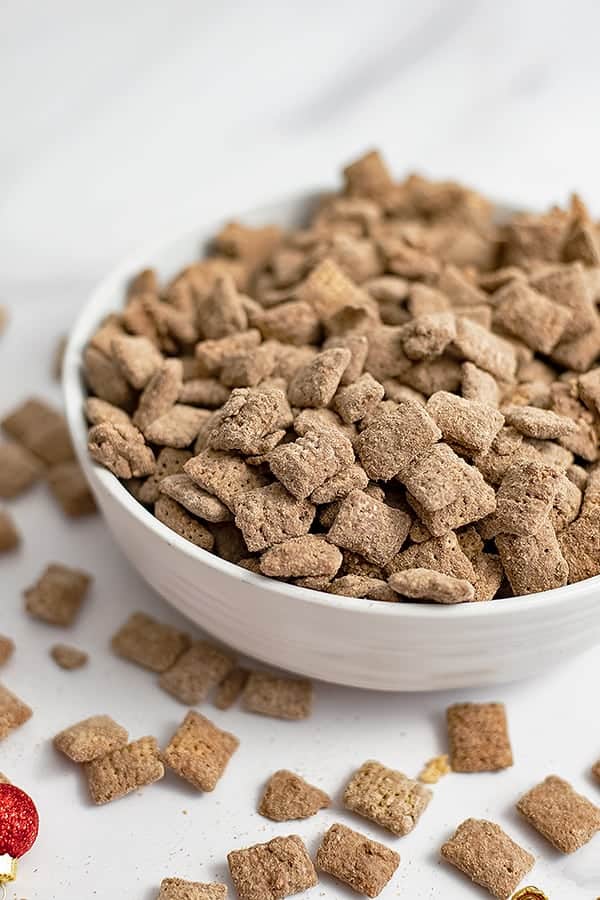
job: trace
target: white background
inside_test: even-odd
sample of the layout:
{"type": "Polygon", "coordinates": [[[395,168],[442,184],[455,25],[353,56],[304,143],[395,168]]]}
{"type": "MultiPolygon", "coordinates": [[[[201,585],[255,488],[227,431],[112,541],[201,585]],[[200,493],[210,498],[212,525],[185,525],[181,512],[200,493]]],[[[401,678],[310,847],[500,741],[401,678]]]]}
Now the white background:
{"type": "MultiPolygon", "coordinates": [[[[0,413],[32,392],[60,401],[49,375],[54,340],[67,329],[95,281],[135,246],[306,185],[334,182],[338,166],[371,145],[381,145],[397,173],[416,168],[436,176],[456,175],[497,196],[535,207],[565,198],[571,188],[579,188],[600,213],[600,133],[598,115],[600,6],[591,0],[566,2],[422,2],[209,4],[191,0],[166,3],[3,0],[0,14],[0,296],[11,309],[11,326],[0,342],[0,413]]],[[[464,817],[491,817],[539,858],[528,881],[543,888],[552,900],[594,900],[600,893],[600,837],[572,857],[562,857],[516,816],[513,803],[526,788],[554,771],[600,802],[600,789],[587,774],[600,749],[597,691],[600,649],[565,667],[554,659],[550,676],[500,689],[429,695],[381,695],[317,685],[315,716],[305,723],[276,722],[236,711],[203,710],[240,737],[242,745],[214,794],[201,796],[170,775],[162,782],[103,809],[90,806],[79,772],[53,752],[49,738],[62,727],[92,713],[110,712],[136,736],[152,732],[164,743],[185,711],[157,688],[154,676],[114,658],[107,649],[110,633],[135,608],[181,622],[128,567],[98,517],[72,525],[63,519],[42,485],[10,506],[26,539],[21,553],[0,562],[1,631],[14,637],[18,648],[1,679],[34,707],[34,719],[0,745],[0,769],[34,796],[41,814],[41,833],[8,897],[32,900],[85,900],[94,896],[154,900],[161,876],[172,875],[201,880],[226,878],[225,852],[283,833],[300,832],[313,850],[326,826],[338,818],[398,848],[402,865],[383,896],[443,900],[484,895],[438,859],[438,847],[464,817]],[[351,770],[371,756],[413,775],[427,758],[445,750],[444,708],[459,699],[505,700],[517,764],[500,775],[450,775],[435,788],[435,798],[414,833],[399,841],[340,810],[339,794],[351,770]],[[96,583],[77,625],[70,634],[27,620],[20,593],[51,559],[92,570],[96,583]],[[293,768],[333,794],[335,807],[304,823],[275,826],[254,812],[261,785],[273,769],[293,768]],[[47,656],[50,644],[65,638],[91,651],[89,668],[71,674],[58,670],[47,656]]],[[[349,892],[325,876],[308,897],[350,897],[349,892]]]]}

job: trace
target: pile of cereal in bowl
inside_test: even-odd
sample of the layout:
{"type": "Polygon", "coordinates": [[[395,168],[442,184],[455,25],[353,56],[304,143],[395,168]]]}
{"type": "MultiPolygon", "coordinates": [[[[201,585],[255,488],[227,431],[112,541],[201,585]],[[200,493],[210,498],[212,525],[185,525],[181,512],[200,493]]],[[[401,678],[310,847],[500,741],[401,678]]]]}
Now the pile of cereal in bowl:
{"type": "Polygon", "coordinates": [[[431,182],[416,175],[396,183],[376,151],[347,166],[341,192],[325,195],[304,228],[248,227],[233,221],[215,235],[211,253],[162,286],[153,270],[143,270],[131,281],[122,313],[110,315],[93,335],[84,353],[90,455],[114,474],[164,524],[199,547],[264,576],[338,595],[384,601],[426,601],[451,604],[545,591],[600,574],[600,314],[600,231],[579,199],[542,215],[515,214],[498,224],[491,202],[454,182],[431,182]]]}

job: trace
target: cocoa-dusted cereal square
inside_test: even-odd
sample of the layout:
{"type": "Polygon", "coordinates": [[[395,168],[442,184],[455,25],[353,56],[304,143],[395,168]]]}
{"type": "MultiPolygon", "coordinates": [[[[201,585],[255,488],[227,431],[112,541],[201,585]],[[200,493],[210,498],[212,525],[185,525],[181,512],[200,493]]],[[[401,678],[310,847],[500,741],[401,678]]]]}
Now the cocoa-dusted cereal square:
{"type": "Polygon", "coordinates": [[[373,412],[380,401],[384,399],[385,391],[383,385],[376,381],[370,373],[365,373],[353,383],[341,388],[335,395],[334,404],[336,410],[343,420],[348,424],[358,421],[373,412]]]}
{"type": "Polygon", "coordinates": [[[6,553],[15,550],[19,545],[21,541],[21,537],[12,517],[8,512],[0,509],[0,554],[6,553]]]}
{"type": "MultiPolygon", "coordinates": [[[[164,447],[158,452],[153,473],[146,478],[140,488],[138,498],[143,504],[150,505],[157,501],[161,492],[159,486],[166,477],[175,474],[181,474],[185,463],[192,458],[192,454],[189,450],[164,447]]],[[[167,490],[163,493],[170,494],[167,490]]],[[[178,500],[177,496],[172,498],[178,500]]]]}
{"type": "Polygon", "coordinates": [[[83,763],[92,761],[125,746],[128,740],[128,731],[107,715],[97,715],[81,721],[65,729],[55,736],[53,743],[57,750],[63,753],[74,762],[83,763]]]}
{"type": "Polygon", "coordinates": [[[241,667],[237,666],[230,670],[220,683],[217,688],[214,699],[214,704],[218,709],[225,710],[230,709],[243,692],[249,676],[249,671],[241,667]]]}
{"type": "Polygon", "coordinates": [[[84,666],[88,661],[89,657],[87,653],[73,646],[64,644],[56,644],[51,647],[50,651],[50,655],[59,667],[68,671],[75,670],[84,666]]]}
{"type": "Polygon", "coordinates": [[[67,517],[76,518],[95,513],[97,509],[96,504],[82,469],[76,461],[59,463],[49,468],[46,476],[48,485],[52,494],[67,517]]]}
{"type": "Polygon", "coordinates": [[[337,347],[326,350],[319,354],[305,366],[297,371],[293,377],[288,387],[288,399],[292,405],[303,408],[316,408],[328,406],[334,397],[343,375],[352,358],[351,352],[346,348],[337,347]]]}
{"type": "Polygon", "coordinates": [[[513,765],[513,760],[504,705],[500,703],[464,703],[451,706],[447,711],[447,722],[452,770],[459,772],[471,772],[494,771],[513,765]]]}
{"type": "Polygon", "coordinates": [[[434,445],[415,460],[413,464],[402,471],[398,478],[402,482],[413,497],[426,509],[432,511],[440,510],[456,500],[461,492],[463,477],[467,464],[446,443],[439,443],[434,445]]]}
{"type": "Polygon", "coordinates": [[[261,815],[278,822],[308,818],[330,805],[330,797],[323,791],[312,785],[296,774],[288,770],[278,770],[271,776],[266,786],[259,804],[258,810],[261,815]]]}
{"type": "Polygon", "coordinates": [[[406,499],[421,521],[431,534],[437,537],[445,534],[452,530],[477,521],[494,512],[496,505],[496,496],[492,487],[488,485],[476,467],[465,464],[460,475],[460,489],[455,500],[438,510],[429,510],[408,492],[406,499]]]}
{"type": "Polygon", "coordinates": [[[342,555],[338,548],[329,543],[323,535],[311,535],[307,534],[278,544],[266,550],[262,555],[260,561],[260,569],[262,573],[270,577],[289,578],[316,578],[325,577],[330,579],[336,574],[342,563],[342,555]]]}
{"type": "Polygon", "coordinates": [[[535,858],[516,843],[496,824],[485,820],[478,820],[470,818],[459,825],[453,836],[441,848],[441,857],[461,871],[474,882],[488,890],[491,895],[501,900],[508,900],[535,863],[535,858]]]}
{"type": "Polygon", "coordinates": [[[272,717],[293,720],[298,720],[306,718],[312,713],[313,684],[307,679],[296,679],[273,675],[265,672],[251,672],[242,696],[243,704],[248,711],[272,717]]]}
{"type": "Polygon", "coordinates": [[[235,666],[235,657],[208,641],[199,641],[195,643],[178,658],[174,665],[162,674],[159,683],[163,689],[188,706],[196,705],[205,699],[213,688],[220,683],[235,666]]]}
{"type": "Polygon", "coordinates": [[[522,281],[515,280],[497,292],[494,298],[495,304],[495,323],[518,338],[534,350],[546,354],[550,353],[561,338],[569,322],[570,316],[569,310],[532,288],[522,281]]]}
{"type": "Polygon", "coordinates": [[[424,452],[441,438],[441,431],[433,420],[418,402],[407,401],[399,403],[396,407],[377,416],[361,433],[356,441],[356,452],[367,475],[374,480],[388,480],[409,467],[417,456],[424,452]]]}
{"type": "Polygon", "coordinates": [[[294,442],[280,445],[269,453],[268,460],[271,471],[290,493],[300,500],[305,499],[317,488],[344,468],[354,463],[354,452],[350,440],[338,428],[325,428],[317,429],[311,428],[294,442]]]}
{"type": "Polygon", "coordinates": [[[564,853],[571,853],[588,843],[600,828],[600,809],[584,796],[576,792],[568,782],[557,776],[551,775],[524,794],[517,803],[517,809],[537,831],[541,833],[555,848],[564,853]]]}
{"type": "Polygon", "coordinates": [[[160,481],[158,487],[160,493],[165,494],[195,516],[208,522],[226,522],[231,520],[232,515],[229,509],[216,497],[198,486],[183,471],[167,476],[160,481]]]}
{"type": "Polygon", "coordinates": [[[104,422],[91,428],[88,434],[88,451],[94,460],[107,468],[120,479],[128,479],[150,475],[155,471],[156,463],[152,449],[146,445],[143,435],[134,425],[112,424],[108,422],[104,422]]]}
{"type": "Polygon", "coordinates": [[[465,317],[457,317],[456,324],[456,336],[454,340],[454,345],[460,357],[467,361],[471,362],[481,369],[497,378],[512,380],[516,374],[517,364],[517,357],[514,347],[506,340],[477,323],[465,317]]]}
{"type": "Polygon", "coordinates": [[[154,672],[166,672],[191,645],[188,635],[171,626],[160,623],[143,612],[135,612],[129,618],[113,636],[111,642],[112,649],[120,656],[154,672]]]}
{"type": "Polygon", "coordinates": [[[149,442],[161,446],[167,446],[179,449],[187,448],[193,443],[206,419],[206,411],[192,406],[178,403],[173,406],[166,412],[151,422],[144,430],[144,435],[149,442]]]}
{"type": "Polygon", "coordinates": [[[214,882],[210,883],[193,882],[178,878],[166,878],[162,880],[157,900],[226,900],[227,894],[227,886],[223,884],[214,882]]]}
{"type": "Polygon", "coordinates": [[[368,760],[353,775],[345,790],[343,801],[345,806],[352,811],[367,818],[396,835],[403,836],[413,830],[432,797],[431,791],[418,782],[414,781],[398,771],[389,768],[376,761],[368,760]]]}
{"type": "Polygon", "coordinates": [[[73,624],[79,612],[93,578],[86,573],[60,564],[49,564],[36,584],[24,591],[26,611],[32,616],[48,623],[60,626],[69,626],[73,624]]]}
{"type": "Polygon", "coordinates": [[[229,451],[236,450],[248,455],[258,455],[273,449],[273,434],[279,439],[285,433],[283,429],[291,424],[293,417],[284,393],[276,389],[267,390],[242,388],[234,390],[228,400],[222,407],[216,422],[209,435],[209,444],[213,449],[229,451]]]}
{"type": "Polygon", "coordinates": [[[0,684],[0,741],[5,739],[11,732],[19,727],[29,720],[33,713],[31,708],[5,687],[0,684]]]}
{"type": "Polygon", "coordinates": [[[144,786],[154,783],[164,777],[164,768],[156,740],[152,737],[143,737],[123,747],[118,748],[105,755],[85,764],[85,768],[90,794],[94,803],[103,804],[121,798],[144,786]]]}
{"type": "Polygon", "coordinates": [[[142,390],[155,373],[161,366],[163,362],[162,354],[151,340],[143,336],[119,334],[114,337],[111,343],[111,349],[114,362],[126,380],[137,390],[142,390]]]}
{"type": "Polygon", "coordinates": [[[220,499],[234,513],[237,500],[243,493],[264,486],[269,480],[254,467],[248,466],[244,460],[228,452],[206,449],[184,464],[184,471],[195,483],[220,499]]]}
{"type": "Polygon", "coordinates": [[[397,554],[407,537],[410,526],[410,516],[401,509],[396,509],[370,496],[363,491],[356,490],[350,493],[342,502],[334,522],[327,535],[329,541],[336,545],[358,553],[369,561],[379,565],[385,565],[397,554]]]}
{"type": "Polygon", "coordinates": [[[399,571],[391,575],[388,580],[389,586],[401,596],[413,599],[429,601],[447,604],[470,602],[476,599],[474,586],[468,581],[430,569],[422,568],[415,568],[399,571]]]}
{"type": "Polygon", "coordinates": [[[554,411],[527,405],[517,406],[507,406],[504,410],[506,423],[527,437],[543,440],[559,439],[573,434],[576,430],[576,424],[573,420],[566,416],[559,415],[554,411]]]}
{"type": "Polygon", "coordinates": [[[563,539],[563,535],[572,534],[571,526],[561,533],[560,543],[550,520],[545,520],[534,534],[518,535],[501,533],[496,536],[496,546],[505,572],[515,596],[525,595],[564,586],[569,579],[569,565],[561,550],[568,538],[563,539]]]}
{"type": "Polygon", "coordinates": [[[336,823],[325,833],[318,850],[316,861],[318,867],[335,878],[351,887],[354,891],[372,898],[377,897],[388,883],[399,866],[400,858],[398,853],[378,842],[370,839],[344,825],[336,823]]]}
{"type": "Polygon", "coordinates": [[[446,440],[476,452],[486,452],[491,446],[496,436],[504,424],[504,417],[495,407],[443,391],[438,391],[429,398],[426,409],[440,429],[446,440]]]}
{"type": "Polygon", "coordinates": [[[157,519],[179,535],[197,546],[210,551],[214,545],[214,536],[202,523],[195,518],[181,505],[167,496],[160,496],[154,505],[154,513],[157,519]]]}
{"type": "Polygon", "coordinates": [[[209,720],[195,711],[190,710],[164,750],[163,758],[166,765],[200,791],[212,791],[222,776],[230,759],[239,746],[239,741],[235,736],[218,728],[209,720]]]}
{"type": "Polygon", "coordinates": [[[51,465],[74,458],[74,452],[65,418],[45,402],[36,398],[25,401],[22,405],[2,419],[1,423],[5,432],[46,464],[51,465]]]}
{"type": "Polygon", "coordinates": [[[13,442],[0,443],[0,497],[4,499],[12,499],[31,487],[40,477],[44,468],[42,462],[23,446],[13,442]]]}
{"type": "Polygon", "coordinates": [[[230,852],[227,857],[232,880],[240,900],[281,900],[286,897],[306,890],[316,885],[318,880],[315,869],[305,846],[300,837],[295,835],[274,838],[266,843],[230,852]]]}
{"type": "Polygon", "coordinates": [[[600,508],[594,506],[587,511],[584,505],[581,515],[567,526],[558,536],[561,555],[568,567],[568,583],[574,583],[600,574],[600,508]]]}
{"type": "Polygon", "coordinates": [[[301,536],[308,532],[312,524],[315,513],[315,506],[306,499],[296,499],[282,484],[274,483],[245,493],[240,496],[236,506],[235,523],[242,532],[248,549],[252,552],[262,551],[287,539],[301,536]]]}
{"type": "Polygon", "coordinates": [[[497,503],[494,515],[497,531],[515,534],[534,534],[550,515],[558,488],[560,476],[555,467],[539,462],[531,461],[513,464],[506,473],[500,485],[496,498],[497,503]]]}
{"type": "Polygon", "coordinates": [[[422,568],[434,570],[449,575],[472,582],[474,578],[473,564],[464,551],[455,533],[450,531],[440,536],[423,540],[409,547],[394,557],[386,567],[387,574],[391,574],[408,569],[422,568]]]}

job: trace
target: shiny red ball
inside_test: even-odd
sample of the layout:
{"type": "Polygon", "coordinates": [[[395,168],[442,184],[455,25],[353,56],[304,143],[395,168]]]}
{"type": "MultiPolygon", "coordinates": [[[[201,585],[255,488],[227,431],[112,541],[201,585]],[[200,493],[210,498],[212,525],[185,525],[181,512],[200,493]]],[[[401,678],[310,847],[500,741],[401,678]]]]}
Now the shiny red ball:
{"type": "Polygon", "coordinates": [[[0,788],[0,855],[7,854],[14,858],[19,858],[29,850],[35,841],[38,833],[39,819],[36,807],[30,797],[23,791],[14,785],[1,783],[0,788]]]}

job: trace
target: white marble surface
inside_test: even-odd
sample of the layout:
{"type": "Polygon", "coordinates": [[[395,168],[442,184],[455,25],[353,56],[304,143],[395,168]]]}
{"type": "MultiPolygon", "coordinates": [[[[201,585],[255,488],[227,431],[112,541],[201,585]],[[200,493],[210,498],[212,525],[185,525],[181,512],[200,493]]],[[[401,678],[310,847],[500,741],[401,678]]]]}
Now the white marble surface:
{"type": "MultiPolygon", "coordinates": [[[[34,391],[59,401],[59,389],[48,380],[52,349],[97,279],[133,247],[211,217],[234,212],[298,186],[334,181],[338,165],[372,144],[382,146],[398,172],[409,169],[463,178],[496,196],[539,207],[577,188],[600,210],[600,138],[595,111],[600,69],[597,47],[600,7],[589,0],[566,2],[421,2],[212,4],[175,0],[168,4],[4,1],[0,9],[0,295],[11,309],[11,326],[0,342],[0,412],[34,391]]],[[[449,776],[436,789],[432,805],[413,834],[396,842],[356,818],[355,826],[398,847],[403,862],[383,896],[443,900],[484,895],[437,859],[437,848],[459,821],[469,815],[493,818],[539,858],[530,879],[553,899],[592,900],[600,894],[599,837],[571,858],[558,855],[512,811],[515,798],[539,778],[556,771],[599,802],[600,792],[587,773],[600,751],[600,726],[597,719],[598,650],[543,679],[501,689],[418,696],[383,696],[319,685],[315,718],[306,724],[271,722],[239,712],[214,713],[215,721],[240,735],[242,746],[214,795],[196,796],[174,777],[107,808],[91,808],[77,773],[54,754],[47,739],[62,726],[93,712],[110,712],[137,736],[150,731],[165,741],[183,710],[155,687],[153,676],[112,658],[106,646],[115,623],[136,607],[178,621],[127,566],[99,519],[66,524],[41,486],[11,505],[26,542],[21,553],[0,563],[3,632],[13,635],[19,648],[1,678],[35,707],[34,719],[0,746],[0,769],[35,796],[42,818],[41,835],[8,893],[10,900],[77,900],[98,895],[153,900],[160,878],[168,874],[204,880],[226,876],[225,851],[297,830],[313,849],[322,830],[334,820],[353,822],[339,807],[339,791],[351,769],[372,755],[412,775],[426,758],[444,749],[443,709],[458,699],[498,699],[507,702],[517,765],[501,775],[449,776]],[[64,635],[24,617],[20,592],[52,558],[89,568],[97,577],[92,596],[71,637],[93,655],[88,669],[70,674],[57,670],[47,656],[48,647],[64,635]],[[334,794],[335,808],[296,826],[272,825],[252,811],[263,779],[281,765],[297,769],[334,794]]],[[[350,893],[326,878],[307,897],[350,897],[350,893]]]]}

